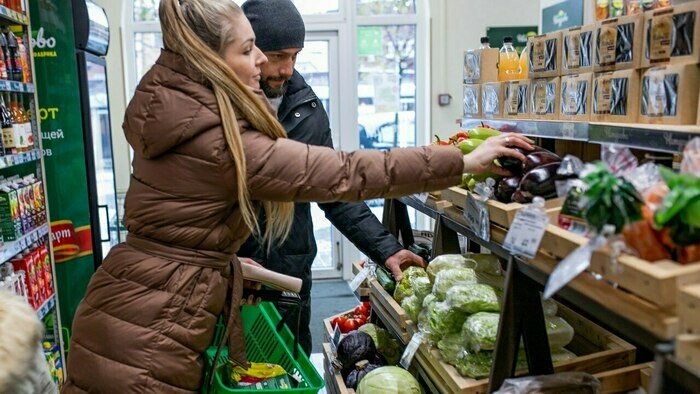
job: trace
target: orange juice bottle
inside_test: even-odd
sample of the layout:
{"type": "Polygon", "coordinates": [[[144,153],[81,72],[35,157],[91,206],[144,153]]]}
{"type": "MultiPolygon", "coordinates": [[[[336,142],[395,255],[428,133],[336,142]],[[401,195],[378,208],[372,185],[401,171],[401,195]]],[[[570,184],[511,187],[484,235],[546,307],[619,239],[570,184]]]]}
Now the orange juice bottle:
{"type": "Polygon", "coordinates": [[[516,50],[513,46],[513,38],[507,35],[503,40],[503,46],[500,50],[499,55],[499,81],[505,81],[514,80],[519,78],[519,64],[520,60],[516,50]]]}

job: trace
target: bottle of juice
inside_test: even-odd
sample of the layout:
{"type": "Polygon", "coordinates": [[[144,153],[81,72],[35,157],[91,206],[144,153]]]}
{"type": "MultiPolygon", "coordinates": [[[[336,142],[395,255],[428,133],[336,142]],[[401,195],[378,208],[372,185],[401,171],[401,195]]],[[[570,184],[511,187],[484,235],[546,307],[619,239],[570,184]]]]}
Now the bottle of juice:
{"type": "Polygon", "coordinates": [[[1,75],[3,75],[3,79],[10,80],[13,66],[12,65],[10,56],[9,47],[5,35],[0,31],[0,50],[2,53],[5,65],[4,64],[5,72],[1,75]]]}
{"type": "Polygon", "coordinates": [[[9,103],[9,109],[11,118],[12,126],[12,133],[14,142],[14,146],[12,150],[12,154],[19,153],[23,151],[24,141],[24,126],[22,120],[22,115],[19,111],[16,102],[12,96],[10,96],[8,92],[6,102],[9,103]]]}
{"type": "Polygon", "coordinates": [[[608,18],[609,16],[609,0],[596,0],[596,20],[603,20],[608,18]]]}
{"type": "Polygon", "coordinates": [[[489,37],[482,37],[481,36],[480,41],[481,44],[479,49],[491,49],[489,37]]]}
{"type": "Polygon", "coordinates": [[[3,154],[11,155],[14,148],[15,150],[15,146],[13,130],[13,126],[11,114],[7,107],[4,95],[0,95],[0,121],[2,129],[2,139],[4,147],[4,151],[3,154]]]}
{"type": "Polygon", "coordinates": [[[624,0],[611,0],[610,5],[609,16],[612,18],[619,17],[624,15],[625,8],[625,4],[624,0]]]}
{"type": "Polygon", "coordinates": [[[25,97],[21,95],[21,101],[19,104],[19,109],[22,114],[24,124],[25,138],[26,146],[26,150],[31,150],[34,146],[33,129],[31,121],[31,114],[29,111],[28,106],[25,106],[25,97]]]}
{"type": "Polygon", "coordinates": [[[513,46],[513,38],[509,36],[505,36],[503,42],[503,46],[500,50],[499,57],[499,81],[506,81],[518,79],[519,75],[519,58],[516,50],[513,46]]]}
{"type": "Polygon", "coordinates": [[[528,77],[529,65],[529,47],[527,44],[523,49],[520,56],[519,67],[519,79],[527,79],[528,77]]]}

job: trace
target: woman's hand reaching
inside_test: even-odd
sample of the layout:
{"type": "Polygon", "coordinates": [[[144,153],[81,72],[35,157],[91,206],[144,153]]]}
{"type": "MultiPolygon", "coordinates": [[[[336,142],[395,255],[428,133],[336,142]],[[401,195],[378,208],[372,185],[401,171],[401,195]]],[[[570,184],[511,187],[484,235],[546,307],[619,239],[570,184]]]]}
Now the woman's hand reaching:
{"type": "Polygon", "coordinates": [[[505,176],[512,175],[506,170],[496,165],[493,160],[506,156],[516,158],[525,162],[525,156],[520,152],[511,147],[519,147],[529,151],[534,149],[529,139],[523,135],[508,133],[504,133],[500,135],[488,138],[472,152],[464,156],[463,160],[464,164],[464,173],[478,174],[488,172],[505,176]]]}

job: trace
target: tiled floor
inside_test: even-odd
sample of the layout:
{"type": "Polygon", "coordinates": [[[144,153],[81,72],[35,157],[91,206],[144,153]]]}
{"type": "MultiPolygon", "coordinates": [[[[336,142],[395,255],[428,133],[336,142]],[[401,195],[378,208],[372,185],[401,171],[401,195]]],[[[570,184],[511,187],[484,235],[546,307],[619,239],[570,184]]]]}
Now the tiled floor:
{"type": "MultiPolygon", "coordinates": [[[[321,377],[325,376],[324,375],[323,368],[324,370],[323,363],[323,353],[312,353],[310,357],[310,360],[318,372],[321,377]]],[[[326,394],[326,389],[324,388],[318,393],[321,394],[326,394]]]]}

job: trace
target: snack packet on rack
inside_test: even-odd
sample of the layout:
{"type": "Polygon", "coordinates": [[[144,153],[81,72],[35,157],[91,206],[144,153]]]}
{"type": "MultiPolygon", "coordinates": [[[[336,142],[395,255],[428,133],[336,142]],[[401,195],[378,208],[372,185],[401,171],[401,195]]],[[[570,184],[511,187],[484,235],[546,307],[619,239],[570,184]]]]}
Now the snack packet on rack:
{"type": "Polygon", "coordinates": [[[280,365],[268,363],[258,363],[252,362],[249,368],[245,369],[237,365],[231,368],[230,377],[231,381],[235,387],[244,388],[267,389],[290,389],[292,386],[286,371],[280,365]]]}

